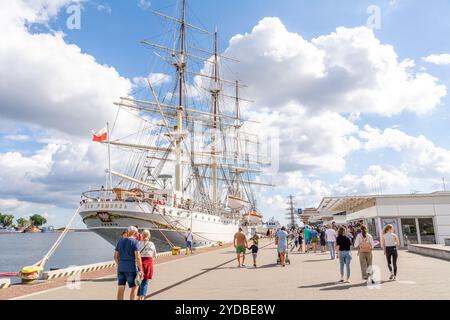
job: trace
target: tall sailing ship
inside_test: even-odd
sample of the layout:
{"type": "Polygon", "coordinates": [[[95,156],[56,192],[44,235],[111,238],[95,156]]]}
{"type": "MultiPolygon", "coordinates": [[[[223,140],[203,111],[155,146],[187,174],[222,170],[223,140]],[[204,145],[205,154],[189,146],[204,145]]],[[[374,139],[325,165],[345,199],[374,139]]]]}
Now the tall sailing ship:
{"type": "Polygon", "coordinates": [[[239,96],[239,90],[246,86],[237,80],[227,80],[219,76],[225,60],[231,63],[238,61],[219,53],[217,31],[212,33],[187,21],[186,0],[182,0],[177,8],[178,18],[159,12],[153,12],[169,25],[168,31],[172,31],[171,37],[166,37],[172,46],[142,40],[144,47],[152,50],[156,57],[172,69],[173,75],[165,78],[165,86],[172,89],[167,91],[149,77],[144,90],[151,96],[147,99],[138,99],[133,96],[121,97],[117,103],[118,111],[131,113],[139,119],[133,131],[119,138],[113,137],[110,127],[95,135],[93,139],[107,146],[109,161],[106,187],[83,193],[79,213],[87,227],[115,245],[124,230],[131,225],[150,230],[157,245],[166,242],[173,245],[183,246],[187,228],[191,229],[194,235],[194,246],[205,245],[220,241],[230,242],[239,226],[255,226],[263,220],[257,209],[254,187],[271,185],[257,180],[265,166],[270,164],[259,155],[260,142],[257,135],[247,131],[247,126],[255,121],[242,118],[240,104],[249,101],[239,96]],[[125,152],[128,160],[122,172],[111,169],[111,152],[125,152]],[[202,34],[214,46],[209,51],[187,44],[196,37],[190,34],[202,34]]]}

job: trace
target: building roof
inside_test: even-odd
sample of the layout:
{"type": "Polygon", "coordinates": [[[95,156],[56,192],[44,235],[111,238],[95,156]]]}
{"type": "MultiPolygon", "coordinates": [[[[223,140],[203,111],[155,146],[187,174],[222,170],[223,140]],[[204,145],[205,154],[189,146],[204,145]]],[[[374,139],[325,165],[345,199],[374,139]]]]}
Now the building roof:
{"type": "Polygon", "coordinates": [[[383,198],[408,198],[427,197],[431,197],[450,196],[450,192],[434,192],[432,193],[426,193],[404,194],[380,195],[363,195],[328,197],[324,197],[319,205],[318,210],[321,212],[334,212],[336,213],[345,211],[350,212],[363,205],[368,204],[376,199],[383,198]]]}

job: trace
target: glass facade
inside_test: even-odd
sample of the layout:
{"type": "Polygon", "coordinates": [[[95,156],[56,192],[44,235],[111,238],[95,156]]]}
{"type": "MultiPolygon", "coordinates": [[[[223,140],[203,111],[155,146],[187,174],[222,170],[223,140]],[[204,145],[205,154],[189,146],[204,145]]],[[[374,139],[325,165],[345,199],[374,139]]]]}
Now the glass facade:
{"type": "Polygon", "coordinates": [[[368,229],[368,233],[372,235],[374,239],[380,241],[379,237],[379,233],[375,217],[371,219],[369,219],[365,220],[365,223],[368,229]]]}
{"type": "Polygon", "coordinates": [[[436,244],[436,243],[433,220],[432,218],[418,218],[418,222],[420,234],[420,239],[422,244],[436,244]]]}
{"type": "Polygon", "coordinates": [[[409,244],[418,244],[418,238],[416,224],[416,219],[414,218],[402,218],[401,221],[402,230],[403,240],[404,245],[406,246],[409,244]]]}

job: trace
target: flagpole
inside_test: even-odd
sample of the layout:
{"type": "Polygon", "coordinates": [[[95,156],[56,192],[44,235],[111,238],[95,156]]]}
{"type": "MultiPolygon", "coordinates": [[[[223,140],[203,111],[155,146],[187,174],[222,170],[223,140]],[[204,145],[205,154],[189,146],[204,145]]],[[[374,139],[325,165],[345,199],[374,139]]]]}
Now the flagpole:
{"type": "Polygon", "coordinates": [[[109,126],[109,122],[107,122],[107,132],[108,150],[108,163],[109,171],[108,169],[109,175],[109,181],[110,185],[109,188],[111,189],[113,188],[112,183],[111,166],[111,161],[110,144],[110,137],[109,126]]]}

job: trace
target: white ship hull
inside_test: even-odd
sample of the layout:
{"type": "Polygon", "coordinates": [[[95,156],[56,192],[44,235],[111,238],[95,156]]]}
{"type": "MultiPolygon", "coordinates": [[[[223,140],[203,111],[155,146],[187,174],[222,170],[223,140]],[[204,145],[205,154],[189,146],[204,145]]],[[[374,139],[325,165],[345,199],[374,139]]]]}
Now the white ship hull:
{"type": "Polygon", "coordinates": [[[147,229],[151,231],[152,240],[157,244],[163,245],[168,243],[167,239],[176,246],[185,247],[185,232],[189,227],[193,231],[194,237],[194,246],[208,245],[220,241],[225,242],[231,242],[239,226],[239,220],[230,218],[223,215],[213,215],[195,211],[161,205],[155,206],[149,203],[144,202],[102,201],[104,202],[89,202],[82,204],[79,213],[84,222],[89,230],[91,230],[115,246],[121,235],[129,226],[138,226],[140,230],[147,229]]]}

